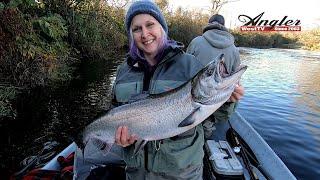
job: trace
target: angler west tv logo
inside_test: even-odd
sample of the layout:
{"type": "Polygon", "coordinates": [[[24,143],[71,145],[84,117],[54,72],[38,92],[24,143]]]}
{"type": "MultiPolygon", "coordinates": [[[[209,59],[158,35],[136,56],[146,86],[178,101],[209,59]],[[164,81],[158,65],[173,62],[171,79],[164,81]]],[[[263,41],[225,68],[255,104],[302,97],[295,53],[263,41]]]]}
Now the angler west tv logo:
{"type": "Polygon", "coordinates": [[[264,14],[264,12],[263,12],[257,16],[253,18],[247,15],[239,15],[238,18],[239,21],[244,23],[240,28],[241,31],[301,31],[301,21],[297,19],[297,20],[288,19],[288,16],[285,16],[281,19],[269,20],[261,19],[264,14]]]}

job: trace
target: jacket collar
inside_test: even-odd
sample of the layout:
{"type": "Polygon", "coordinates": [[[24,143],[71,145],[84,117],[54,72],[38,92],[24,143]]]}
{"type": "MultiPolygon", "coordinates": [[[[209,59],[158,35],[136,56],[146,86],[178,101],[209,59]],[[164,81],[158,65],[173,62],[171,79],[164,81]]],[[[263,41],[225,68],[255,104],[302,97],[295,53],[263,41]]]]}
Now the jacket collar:
{"type": "MultiPolygon", "coordinates": [[[[172,44],[167,47],[164,51],[160,60],[155,67],[159,66],[158,65],[163,63],[171,59],[171,57],[172,57],[180,52],[182,53],[184,51],[180,48],[183,48],[184,46],[181,42],[177,42],[174,44],[172,44]]],[[[139,59],[133,59],[128,53],[126,56],[127,64],[135,70],[142,71],[146,70],[150,70],[150,67],[146,60],[138,58],[139,59]]]]}
{"type": "Polygon", "coordinates": [[[227,31],[228,33],[228,29],[224,26],[216,22],[211,22],[213,23],[208,23],[208,25],[204,27],[203,32],[204,33],[209,30],[214,29],[222,30],[223,31],[227,31]]]}

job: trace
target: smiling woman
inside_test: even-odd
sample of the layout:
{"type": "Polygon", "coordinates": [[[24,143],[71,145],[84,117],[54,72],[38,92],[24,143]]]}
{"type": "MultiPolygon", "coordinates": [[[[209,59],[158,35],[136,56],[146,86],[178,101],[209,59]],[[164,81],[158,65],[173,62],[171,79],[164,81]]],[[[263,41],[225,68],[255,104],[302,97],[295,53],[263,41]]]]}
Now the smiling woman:
{"type": "MultiPolygon", "coordinates": [[[[202,64],[193,56],[183,52],[178,42],[168,39],[168,27],[163,15],[157,5],[150,1],[144,0],[140,1],[135,1],[129,8],[126,15],[125,23],[130,45],[129,53],[125,61],[118,68],[113,86],[112,97],[112,105],[117,106],[129,103],[139,94],[144,94],[149,95],[163,93],[171,89],[174,89],[189,81],[193,77],[203,68],[202,64]]],[[[136,142],[140,137],[132,133],[133,129],[127,128],[132,126],[129,119],[123,119],[124,123],[118,127],[115,136],[115,143],[124,148],[123,157],[126,164],[126,171],[127,179],[202,179],[202,167],[204,137],[202,126],[200,125],[174,137],[149,142],[140,140],[136,142]],[[136,146],[137,147],[143,151],[135,151],[136,146]]],[[[159,123],[167,123],[163,121],[159,123]]]]}
{"type": "Polygon", "coordinates": [[[168,28],[165,19],[160,10],[154,10],[154,8],[148,4],[144,4],[137,6],[132,6],[128,9],[125,23],[127,32],[129,33],[130,50],[129,53],[134,59],[138,58],[147,60],[148,63],[153,66],[155,65],[163,53],[163,51],[168,45],[168,43],[175,44],[175,42],[168,40],[168,28]],[[146,14],[139,14],[140,11],[146,14]]]}
{"type": "MultiPolygon", "coordinates": [[[[131,25],[130,34],[132,34],[133,38],[130,42],[135,42],[139,50],[143,51],[145,57],[148,63],[152,66],[153,66],[157,63],[156,62],[155,58],[159,50],[163,50],[164,42],[166,38],[165,33],[162,28],[160,24],[153,16],[146,14],[139,14],[133,18],[131,25]]],[[[134,43],[131,44],[134,45],[134,43]]]]}

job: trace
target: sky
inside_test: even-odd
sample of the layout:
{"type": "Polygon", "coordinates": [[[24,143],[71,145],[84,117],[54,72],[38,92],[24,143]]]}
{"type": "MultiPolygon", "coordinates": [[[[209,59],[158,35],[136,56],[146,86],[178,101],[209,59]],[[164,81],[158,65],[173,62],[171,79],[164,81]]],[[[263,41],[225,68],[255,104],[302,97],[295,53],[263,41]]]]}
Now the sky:
{"type": "MultiPolygon", "coordinates": [[[[320,0],[305,0],[301,1],[293,0],[240,0],[228,3],[223,6],[219,13],[223,15],[226,20],[226,27],[231,28],[241,26],[243,23],[238,20],[238,16],[244,14],[249,16],[253,18],[260,14],[260,13],[265,12],[261,19],[270,20],[281,20],[284,16],[288,16],[286,20],[300,20],[302,30],[305,30],[318,27],[320,29],[320,9],[319,11],[320,4],[320,0]]],[[[174,9],[180,6],[184,8],[191,9],[196,8],[200,9],[204,12],[210,8],[210,0],[169,0],[169,6],[174,9]]]]}

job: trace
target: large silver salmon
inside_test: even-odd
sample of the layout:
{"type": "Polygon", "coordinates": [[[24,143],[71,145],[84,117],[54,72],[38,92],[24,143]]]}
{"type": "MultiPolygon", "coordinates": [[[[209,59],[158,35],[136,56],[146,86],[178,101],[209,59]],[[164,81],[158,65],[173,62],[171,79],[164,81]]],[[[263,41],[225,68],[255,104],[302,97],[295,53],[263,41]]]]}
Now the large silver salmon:
{"type": "Polygon", "coordinates": [[[83,133],[83,141],[84,145],[90,141],[99,149],[106,153],[110,150],[115,141],[115,132],[119,126],[128,126],[129,134],[135,134],[140,138],[136,145],[136,152],[144,146],[147,141],[157,140],[172,137],[187,131],[199,124],[207,118],[223,104],[229,99],[236,85],[247,68],[247,66],[240,66],[237,71],[230,74],[227,73],[223,60],[223,54],[219,56],[198,73],[193,79],[181,86],[171,91],[156,95],[150,95],[144,99],[111,109],[106,114],[90,124],[86,127],[83,133]]]}

